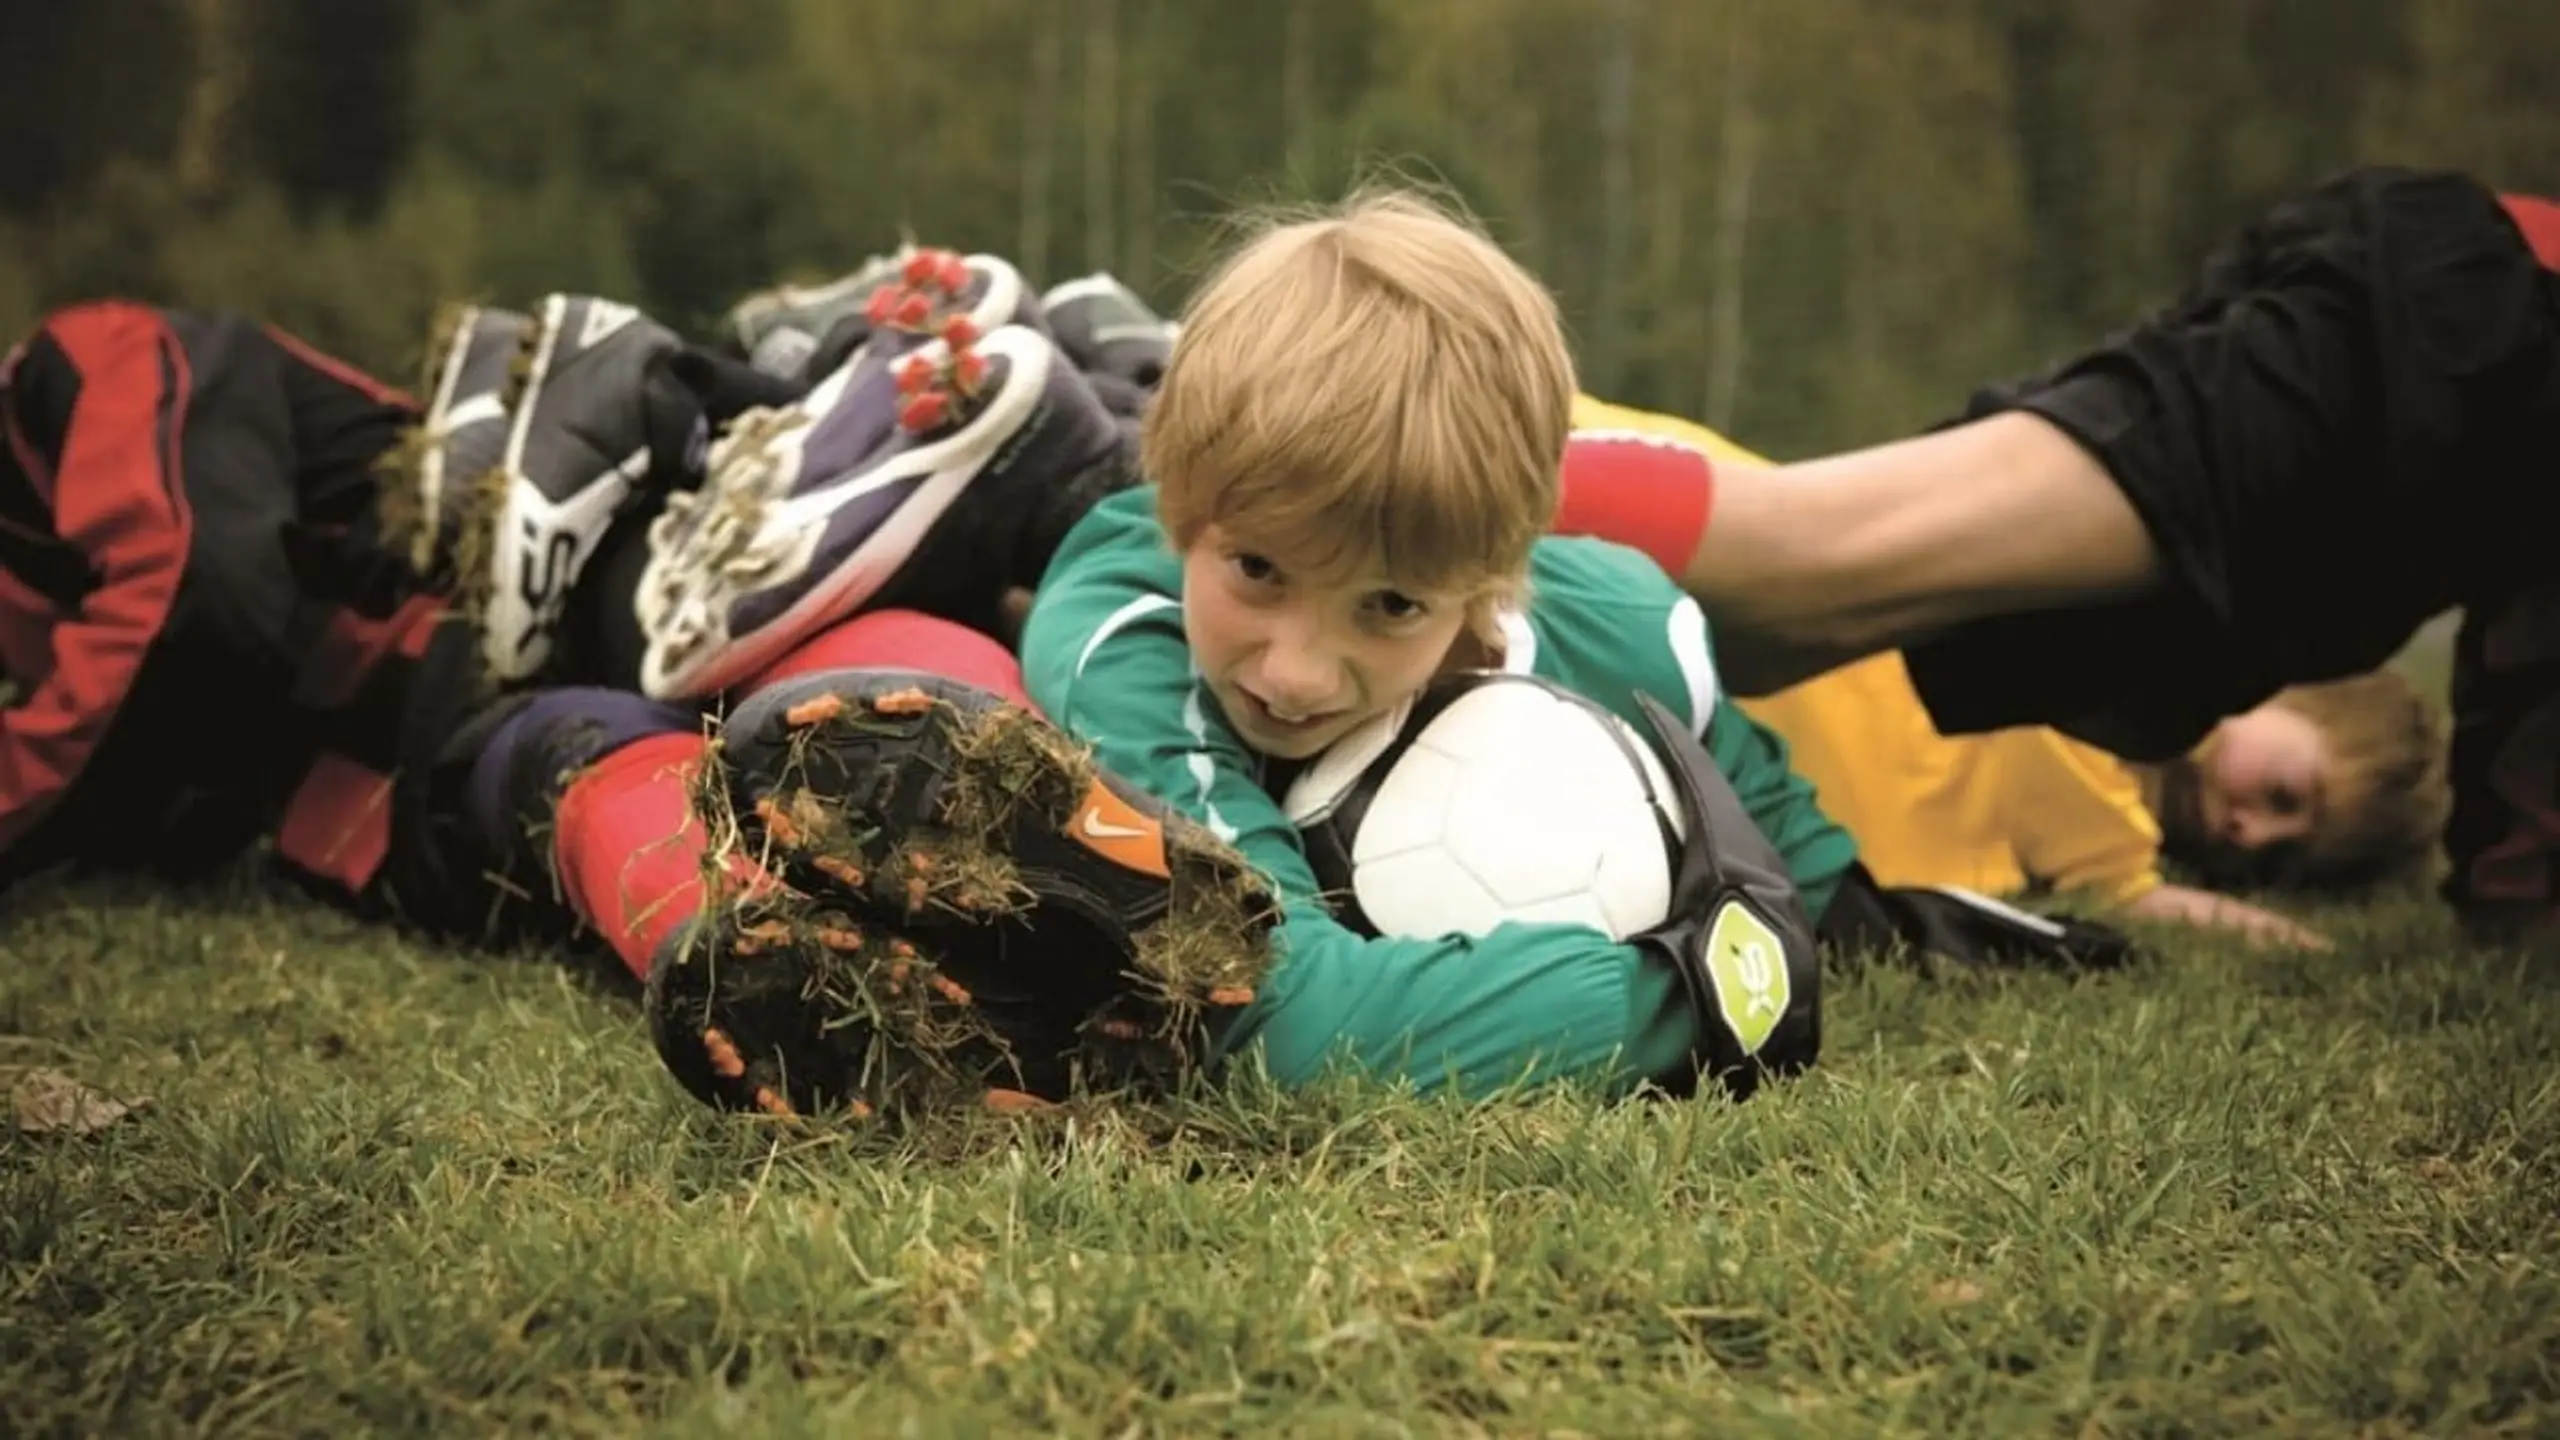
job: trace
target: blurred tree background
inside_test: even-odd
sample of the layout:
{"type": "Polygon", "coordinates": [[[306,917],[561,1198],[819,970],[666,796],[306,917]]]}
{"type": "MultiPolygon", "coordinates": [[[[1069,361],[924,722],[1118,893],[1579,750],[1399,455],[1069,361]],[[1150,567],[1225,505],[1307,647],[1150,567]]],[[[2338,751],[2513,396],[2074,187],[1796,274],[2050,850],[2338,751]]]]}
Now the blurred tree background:
{"type": "Polygon", "coordinates": [[[2461,166],[2508,187],[2560,190],[2560,3],[2521,0],[724,0],[0,0],[0,320],[13,334],[49,305],[106,292],[256,312],[403,380],[437,300],[585,288],[627,297],[698,333],[747,288],[838,273],[903,235],[1008,254],[1042,283],[1108,267],[1168,308],[1179,304],[1236,204],[1335,195],[1382,163],[1449,185],[1562,296],[1591,390],[1697,417],[1782,455],[1869,441],[1942,418],[1974,383],[2036,364],[2162,299],[2212,241],[2272,196],[2362,159],[2461,166]]]}

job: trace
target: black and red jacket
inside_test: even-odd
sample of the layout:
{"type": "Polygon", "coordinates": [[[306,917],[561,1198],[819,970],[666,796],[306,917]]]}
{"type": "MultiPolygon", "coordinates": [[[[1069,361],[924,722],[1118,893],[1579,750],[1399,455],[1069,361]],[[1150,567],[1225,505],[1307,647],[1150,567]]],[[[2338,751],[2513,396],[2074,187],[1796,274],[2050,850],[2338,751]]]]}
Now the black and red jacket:
{"type": "Polygon", "coordinates": [[[439,607],[371,537],[376,463],[417,413],[413,400],[275,329],[237,316],[189,314],[111,300],[56,312],[0,363],[0,665],[22,697],[0,715],[0,879],[62,858],[185,873],[223,862],[269,834],[297,865],[360,890],[381,862],[397,698],[386,658],[416,655],[439,607]]]}
{"type": "Polygon", "coordinates": [[[2528,245],[2544,268],[2560,272],[2560,203],[2548,198],[2516,193],[2504,193],[2499,196],[2500,203],[2525,237],[2528,245]]]}

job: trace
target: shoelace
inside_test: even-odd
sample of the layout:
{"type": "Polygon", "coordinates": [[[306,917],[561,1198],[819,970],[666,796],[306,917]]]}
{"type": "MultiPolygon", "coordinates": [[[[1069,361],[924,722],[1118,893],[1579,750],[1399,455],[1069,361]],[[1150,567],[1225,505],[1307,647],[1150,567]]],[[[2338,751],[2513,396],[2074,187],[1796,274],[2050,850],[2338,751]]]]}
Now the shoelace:
{"type": "Polygon", "coordinates": [[[766,519],[797,473],[775,441],[810,422],[808,414],[796,409],[759,408],[739,415],[714,447],[709,468],[721,481],[696,491],[671,493],[650,528],[650,547],[669,562],[663,568],[661,629],[668,639],[686,649],[708,638],[714,622],[713,603],[718,591],[743,587],[777,568],[789,538],[769,531],[766,519]]]}

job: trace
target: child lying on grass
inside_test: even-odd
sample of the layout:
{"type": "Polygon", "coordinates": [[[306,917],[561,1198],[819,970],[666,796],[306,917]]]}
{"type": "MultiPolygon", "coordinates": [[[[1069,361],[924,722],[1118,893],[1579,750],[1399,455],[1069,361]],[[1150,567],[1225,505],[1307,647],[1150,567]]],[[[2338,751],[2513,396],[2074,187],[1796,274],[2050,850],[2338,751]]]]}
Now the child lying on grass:
{"type": "MultiPolygon", "coordinates": [[[[1886,652],[1740,705],[1786,740],[1792,766],[1815,784],[1819,804],[1857,839],[1865,866],[1886,886],[1959,886],[2001,896],[2037,891],[2072,893],[2131,917],[2221,926],[2282,943],[2324,947],[2321,937],[2268,908],[2164,878],[2163,858],[2196,871],[2210,883],[2307,891],[2353,890],[2422,876],[2433,859],[2450,804],[2442,718],[2406,679],[2389,671],[2292,688],[2224,721],[2182,758],[2140,766],[2041,726],[1944,737],[1932,726],[1899,653],[1886,652]]],[[[1702,425],[1583,397],[1575,409],[1579,437],[1625,432],[1697,448],[1711,465],[1764,467],[1771,463],[1702,425]]],[[[1593,523],[1575,504],[1575,469],[1567,469],[1565,526],[1593,523]]],[[[1608,452],[1578,448],[1577,460],[1608,452]]]]}

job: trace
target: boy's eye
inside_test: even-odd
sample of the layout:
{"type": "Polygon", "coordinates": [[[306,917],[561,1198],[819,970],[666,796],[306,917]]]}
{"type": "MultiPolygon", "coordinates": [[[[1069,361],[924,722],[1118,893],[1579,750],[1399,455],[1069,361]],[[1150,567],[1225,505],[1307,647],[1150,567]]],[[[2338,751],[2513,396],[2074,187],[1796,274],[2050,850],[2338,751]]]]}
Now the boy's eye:
{"type": "Polygon", "coordinates": [[[1401,622],[1420,618],[1428,612],[1428,604],[1400,592],[1382,591],[1372,596],[1370,602],[1374,610],[1384,619],[1401,622]]]}
{"type": "Polygon", "coordinates": [[[1232,556],[1232,562],[1241,578],[1256,584],[1266,584],[1277,580],[1279,573],[1276,565],[1265,557],[1251,553],[1239,552],[1232,556]]]}
{"type": "Polygon", "coordinates": [[[2257,803],[2269,813],[2280,816],[2289,816],[2306,808],[2306,796],[2301,786],[2289,780],[2269,779],[2262,784],[2256,796],[2257,803]]]}

